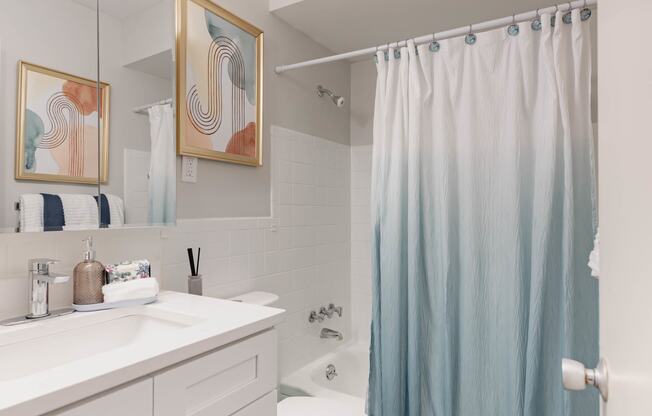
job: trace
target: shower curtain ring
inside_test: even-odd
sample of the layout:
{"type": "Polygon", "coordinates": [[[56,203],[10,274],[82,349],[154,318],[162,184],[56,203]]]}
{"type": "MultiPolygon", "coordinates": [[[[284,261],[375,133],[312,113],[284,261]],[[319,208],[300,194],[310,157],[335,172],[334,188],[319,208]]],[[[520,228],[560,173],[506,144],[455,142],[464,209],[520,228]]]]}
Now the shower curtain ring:
{"type": "Polygon", "coordinates": [[[385,61],[389,61],[389,55],[390,43],[388,43],[384,46],[386,46],[386,49],[383,54],[384,56],[385,61]]]}
{"type": "Polygon", "coordinates": [[[400,59],[401,55],[400,48],[400,41],[396,41],[396,47],[394,50],[394,58],[396,59],[400,59]]]}
{"type": "Polygon", "coordinates": [[[477,40],[477,36],[473,33],[473,28],[471,23],[469,26],[469,32],[465,37],[465,43],[468,45],[473,45],[475,44],[477,40]]]}
{"type": "Polygon", "coordinates": [[[507,31],[508,35],[513,36],[515,36],[519,34],[520,29],[518,24],[516,24],[515,14],[513,14],[512,17],[512,23],[509,27],[508,25],[507,31]]]}
{"type": "Polygon", "coordinates": [[[580,13],[580,17],[582,21],[586,21],[587,20],[591,17],[592,13],[590,8],[588,8],[587,4],[587,0],[584,0],[584,4],[583,8],[580,13]]]}
{"type": "Polygon", "coordinates": [[[429,47],[429,49],[431,52],[435,52],[439,51],[440,47],[440,46],[439,42],[437,42],[435,33],[433,33],[432,36],[432,41],[429,47]]]}
{"type": "Polygon", "coordinates": [[[555,27],[556,23],[556,16],[559,11],[559,5],[555,5],[555,12],[553,16],[551,18],[551,27],[555,27]]]}
{"type": "Polygon", "coordinates": [[[568,3],[568,12],[564,14],[563,18],[563,22],[566,24],[568,24],[572,23],[572,4],[570,0],[568,3]]]}
{"type": "Polygon", "coordinates": [[[542,26],[541,19],[539,11],[540,9],[537,8],[535,18],[532,20],[531,25],[531,29],[535,31],[537,31],[541,30],[542,26]]]}

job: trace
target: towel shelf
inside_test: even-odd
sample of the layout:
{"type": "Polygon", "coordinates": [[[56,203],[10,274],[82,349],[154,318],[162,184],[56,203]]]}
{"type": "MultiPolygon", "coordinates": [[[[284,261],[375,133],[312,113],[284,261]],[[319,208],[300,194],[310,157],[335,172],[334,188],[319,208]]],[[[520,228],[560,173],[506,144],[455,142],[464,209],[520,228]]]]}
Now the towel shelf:
{"type": "Polygon", "coordinates": [[[95,304],[87,305],[79,305],[73,304],[73,309],[79,312],[89,312],[109,309],[113,309],[127,307],[143,305],[149,304],[157,301],[158,296],[154,296],[152,297],[144,298],[127,300],[115,302],[107,302],[95,304]]]}

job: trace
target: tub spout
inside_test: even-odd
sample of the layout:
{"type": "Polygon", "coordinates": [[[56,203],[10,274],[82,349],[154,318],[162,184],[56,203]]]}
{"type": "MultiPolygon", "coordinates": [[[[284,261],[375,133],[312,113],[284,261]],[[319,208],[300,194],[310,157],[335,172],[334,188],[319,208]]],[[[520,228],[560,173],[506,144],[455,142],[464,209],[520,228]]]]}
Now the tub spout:
{"type": "Polygon", "coordinates": [[[335,339],[335,337],[338,341],[342,341],[344,338],[342,333],[328,328],[323,328],[321,331],[320,338],[327,339],[335,339]]]}

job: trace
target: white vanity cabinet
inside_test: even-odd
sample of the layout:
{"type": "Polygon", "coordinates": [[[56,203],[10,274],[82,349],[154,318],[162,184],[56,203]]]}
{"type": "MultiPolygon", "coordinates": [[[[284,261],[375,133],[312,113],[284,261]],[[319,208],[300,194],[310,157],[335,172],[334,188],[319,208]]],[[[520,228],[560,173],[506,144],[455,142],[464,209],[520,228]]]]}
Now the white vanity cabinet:
{"type": "Polygon", "coordinates": [[[55,416],[148,416],[276,416],[277,346],[276,330],[270,329],[177,364],[132,383],[53,412],[48,415],[55,416]]]}
{"type": "Polygon", "coordinates": [[[277,378],[277,343],[275,330],[271,330],[251,337],[194,359],[154,376],[154,416],[205,416],[220,416],[241,415],[237,411],[269,393],[275,389],[277,378]]]}
{"type": "Polygon", "coordinates": [[[118,415],[123,416],[140,416],[153,414],[153,402],[152,398],[153,384],[152,378],[148,378],[90,398],[79,403],[74,404],[48,414],[48,416],[114,416],[118,415]]]}

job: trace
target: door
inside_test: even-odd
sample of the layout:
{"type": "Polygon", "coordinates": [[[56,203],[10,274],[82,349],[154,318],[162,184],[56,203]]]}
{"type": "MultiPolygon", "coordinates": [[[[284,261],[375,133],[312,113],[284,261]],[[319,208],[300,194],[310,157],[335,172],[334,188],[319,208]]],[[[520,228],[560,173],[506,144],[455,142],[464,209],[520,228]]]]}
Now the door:
{"type": "Polygon", "coordinates": [[[609,369],[609,401],[602,406],[606,416],[652,415],[652,144],[652,38],[650,34],[650,17],[652,13],[652,0],[600,0],[598,13],[599,139],[599,193],[601,250],[600,255],[600,341],[601,355],[606,358],[609,369]]]}

